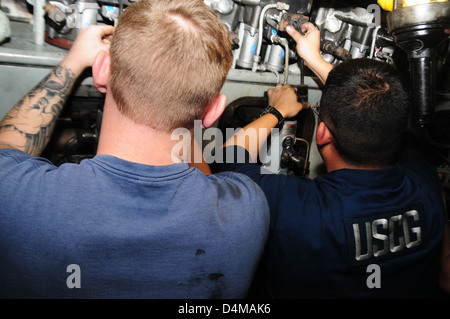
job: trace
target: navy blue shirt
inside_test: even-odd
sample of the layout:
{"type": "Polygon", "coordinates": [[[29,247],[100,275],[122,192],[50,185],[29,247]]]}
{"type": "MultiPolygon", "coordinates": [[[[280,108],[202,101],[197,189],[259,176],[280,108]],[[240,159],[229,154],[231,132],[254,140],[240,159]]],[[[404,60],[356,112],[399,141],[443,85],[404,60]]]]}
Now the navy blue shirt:
{"type": "Polygon", "coordinates": [[[99,155],[92,159],[83,160],[80,164],[66,164],[56,167],[44,158],[37,158],[16,150],[0,149],[0,298],[245,298],[264,245],[269,227],[269,212],[267,202],[261,188],[246,176],[233,172],[207,176],[185,163],[162,166],[151,166],[129,162],[109,155],[99,155]]]}
{"type": "Polygon", "coordinates": [[[263,266],[266,287],[271,297],[284,298],[359,298],[371,297],[396,298],[426,297],[435,287],[440,243],[443,235],[444,223],[444,209],[437,172],[415,152],[407,151],[399,164],[392,168],[375,170],[340,169],[312,179],[289,175],[261,174],[260,166],[250,163],[247,156],[247,163],[226,163],[219,166],[221,170],[230,170],[246,174],[261,186],[268,200],[271,213],[270,233],[263,266]]]}

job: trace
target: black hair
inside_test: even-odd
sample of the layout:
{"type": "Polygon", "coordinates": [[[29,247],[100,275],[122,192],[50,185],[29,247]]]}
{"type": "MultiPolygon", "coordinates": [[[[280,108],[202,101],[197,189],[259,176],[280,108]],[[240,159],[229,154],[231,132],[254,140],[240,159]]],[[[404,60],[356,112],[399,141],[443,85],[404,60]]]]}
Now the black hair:
{"type": "Polygon", "coordinates": [[[404,80],[392,65],[380,61],[369,59],[356,59],[344,62],[336,66],[329,74],[322,92],[319,116],[329,128],[333,136],[335,145],[338,152],[347,163],[359,166],[367,166],[384,167],[393,165],[398,158],[407,124],[410,112],[410,104],[408,91],[404,80]]]}

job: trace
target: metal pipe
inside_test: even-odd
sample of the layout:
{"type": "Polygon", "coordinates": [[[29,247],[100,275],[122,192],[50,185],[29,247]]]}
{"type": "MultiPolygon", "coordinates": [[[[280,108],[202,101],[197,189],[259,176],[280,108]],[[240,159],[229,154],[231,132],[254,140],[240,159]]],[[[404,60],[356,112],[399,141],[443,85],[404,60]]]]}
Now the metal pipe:
{"type": "Polygon", "coordinates": [[[276,84],[279,84],[280,82],[280,75],[278,71],[273,68],[267,67],[267,70],[272,71],[270,72],[274,73],[277,78],[277,80],[276,84]]]}
{"type": "Polygon", "coordinates": [[[253,6],[260,5],[261,1],[259,0],[233,0],[234,2],[239,3],[244,5],[248,5],[253,6]]]}
{"type": "Polygon", "coordinates": [[[35,0],[34,5],[33,12],[33,20],[34,42],[35,44],[40,46],[44,44],[45,40],[45,20],[44,18],[45,12],[44,8],[46,3],[46,0],[35,0]]]}
{"type": "Polygon", "coordinates": [[[266,13],[268,9],[272,8],[276,8],[278,6],[275,4],[269,4],[264,7],[260,13],[258,31],[259,31],[258,36],[257,46],[253,59],[252,71],[255,72],[258,70],[258,66],[261,58],[260,54],[262,45],[263,35],[263,25],[265,13],[266,13]]]}
{"type": "Polygon", "coordinates": [[[255,53],[256,56],[259,56],[261,51],[263,34],[263,26],[265,13],[270,9],[273,8],[277,8],[277,4],[268,4],[270,5],[266,5],[261,12],[259,20],[259,27],[258,25],[259,31],[258,40],[257,49],[255,53]]]}
{"type": "Polygon", "coordinates": [[[378,31],[381,27],[382,26],[377,26],[373,31],[372,38],[372,42],[370,52],[370,59],[372,59],[374,54],[375,44],[377,36],[378,31]]]}
{"type": "Polygon", "coordinates": [[[271,39],[273,43],[278,43],[284,46],[285,53],[284,56],[285,60],[284,73],[284,83],[282,84],[286,84],[288,83],[289,65],[289,44],[287,40],[278,36],[272,36],[271,39]]]}
{"type": "Polygon", "coordinates": [[[284,46],[285,52],[285,61],[284,80],[284,84],[287,84],[288,82],[289,70],[289,45],[287,40],[279,37],[279,42],[284,46]]]}

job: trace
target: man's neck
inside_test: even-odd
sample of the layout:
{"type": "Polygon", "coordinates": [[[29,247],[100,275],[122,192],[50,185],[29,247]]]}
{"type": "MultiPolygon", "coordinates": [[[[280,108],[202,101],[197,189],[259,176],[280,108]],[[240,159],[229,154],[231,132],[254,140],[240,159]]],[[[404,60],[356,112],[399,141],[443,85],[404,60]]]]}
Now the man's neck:
{"type": "MultiPolygon", "coordinates": [[[[384,169],[389,167],[387,166],[385,167],[369,165],[354,165],[347,162],[341,157],[332,143],[331,143],[319,149],[325,164],[328,173],[336,170],[345,169],[373,170],[380,169],[384,169]]],[[[393,166],[388,166],[391,167],[393,166]]]]}
{"type": "Polygon", "coordinates": [[[168,165],[183,161],[179,156],[172,156],[172,151],[174,147],[178,142],[177,140],[171,140],[171,133],[144,125],[136,123],[122,114],[118,109],[114,101],[107,94],[104,110],[97,154],[105,154],[114,156],[129,161],[142,164],[153,165],[168,165]]]}

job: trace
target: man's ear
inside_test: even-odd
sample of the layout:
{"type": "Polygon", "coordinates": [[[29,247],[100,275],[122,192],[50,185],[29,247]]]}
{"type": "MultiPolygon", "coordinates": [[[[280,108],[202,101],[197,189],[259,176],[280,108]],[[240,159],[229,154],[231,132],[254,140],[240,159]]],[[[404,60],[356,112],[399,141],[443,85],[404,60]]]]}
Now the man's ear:
{"type": "Polygon", "coordinates": [[[319,122],[318,127],[316,131],[316,144],[321,147],[325,146],[325,145],[329,144],[333,141],[333,137],[327,126],[326,126],[324,122],[319,122]]]}
{"type": "Polygon", "coordinates": [[[222,94],[218,94],[207,107],[205,112],[203,115],[202,120],[202,124],[204,128],[207,128],[213,125],[216,121],[222,114],[225,108],[226,104],[226,96],[222,94]]]}
{"type": "Polygon", "coordinates": [[[102,93],[106,93],[108,80],[110,73],[110,56],[106,51],[102,50],[99,51],[94,59],[92,67],[92,71],[93,83],[97,90],[102,93]]]}

